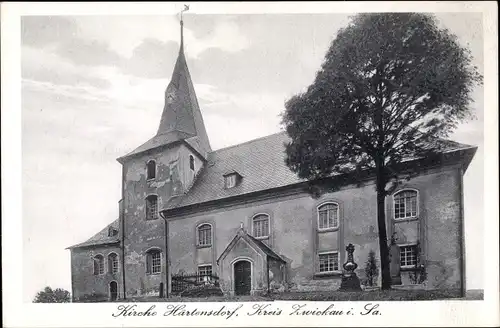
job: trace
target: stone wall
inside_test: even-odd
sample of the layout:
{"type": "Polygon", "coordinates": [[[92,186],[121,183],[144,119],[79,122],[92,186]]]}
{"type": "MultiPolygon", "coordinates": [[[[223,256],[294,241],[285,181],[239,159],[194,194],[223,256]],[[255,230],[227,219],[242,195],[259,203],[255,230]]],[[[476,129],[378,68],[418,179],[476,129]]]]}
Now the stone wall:
{"type": "MultiPolygon", "coordinates": [[[[287,261],[286,279],[288,287],[292,290],[314,290],[337,289],[340,284],[340,274],[326,276],[318,275],[318,251],[339,251],[340,267],[346,260],[345,247],[349,242],[355,245],[354,260],[358,264],[357,275],[364,279],[364,265],[372,248],[375,252],[380,269],[380,263],[376,214],[376,195],[373,183],[368,183],[359,187],[353,185],[315,199],[306,194],[302,194],[257,201],[180,217],[169,223],[171,232],[169,244],[172,272],[183,270],[189,272],[196,271],[200,263],[199,250],[195,244],[196,226],[206,221],[213,225],[213,244],[210,250],[210,256],[202,260],[204,265],[212,258],[213,272],[220,272],[221,268],[217,266],[215,260],[223,251],[238,231],[240,224],[244,225],[247,231],[251,231],[251,218],[258,213],[267,213],[271,218],[271,232],[267,244],[287,261]],[[340,207],[340,226],[338,230],[325,233],[317,231],[317,207],[325,202],[336,202],[340,207]]],[[[460,238],[461,220],[460,207],[461,197],[459,167],[449,166],[431,170],[401,185],[398,190],[405,188],[413,188],[419,191],[420,200],[418,220],[394,224],[392,206],[392,196],[388,196],[386,202],[386,213],[388,236],[397,231],[401,243],[418,240],[423,244],[423,257],[428,268],[428,276],[425,288],[442,288],[455,287],[460,284],[462,277],[460,270],[460,238]]]]}
{"type": "Polygon", "coordinates": [[[86,299],[100,301],[108,300],[110,296],[109,291],[109,283],[116,280],[118,287],[118,298],[123,294],[121,259],[120,257],[121,251],[119,247],[115,245],[113,246],[97,246],[90,248],[79,248],[71,250],[71,264],[72,296],[74,301],[82,301],[86,299]],[[94,275],[94,263],[93,258],[100,253],[104,258],[105,274],[94,275]],[[118,255],[119,268],[118,272],[114,274],[109,272],[108,255],[113,252],[118,255]]]}
{"type": "Polygon", "coordinates": [[[124,216],[126,283],[127,295],[133,296],[152,295],[159,295],[160,283],[166,283],[166,276],[164,265],[166,259],[165,252],[165,221],[159,217],[155,220],[146,220],[146,204],[145,200],[148,195],[157,195],[159,209],[163,209],[163,204],[173,196],[182,194],[185,190],[191,186],[194,177],[202,166],[202,161],[184,145],[178,145],[172,148],[160,150],[131,159],[123,165],[124,175],[123,187],[124,198],[123,202],[124,216]],[[150,274],[146,272],[146,252],[152,249],[159,249],[162,253],[162,272],[158,274],[150,274]],[[146,163],[150,160],[156,160],[156,178],[148,181],[146,174],[146,163]],[[189,167],[189,155],[195,156],[195,171],[191,171],[189,167]]]}

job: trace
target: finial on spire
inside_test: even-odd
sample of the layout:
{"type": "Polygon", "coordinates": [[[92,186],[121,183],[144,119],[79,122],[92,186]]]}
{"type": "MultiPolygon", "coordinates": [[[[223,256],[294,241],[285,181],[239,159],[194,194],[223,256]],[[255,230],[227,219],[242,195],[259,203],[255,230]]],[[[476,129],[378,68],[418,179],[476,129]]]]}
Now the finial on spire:
{"type": "Polygon", "coordinates": [[[188,11],[189,9],[189,5],[184,5],[184,10],[183,8],[180,12],[180,16],[181,34],[181,41],[180,39],[181,49],[179,50],[183,51],[183,12],[188,11]]]}

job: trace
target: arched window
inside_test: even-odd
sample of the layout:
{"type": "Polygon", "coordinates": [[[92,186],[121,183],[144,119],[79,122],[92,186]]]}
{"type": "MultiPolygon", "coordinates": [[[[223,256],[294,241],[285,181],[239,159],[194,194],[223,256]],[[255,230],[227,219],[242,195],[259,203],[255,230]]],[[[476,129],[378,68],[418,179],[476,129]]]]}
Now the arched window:
{"type": "Polygon", "coordinates": [[[338,228],[339,224],[339,209],[338,204],[334,203],[326,203],[318,207],[318,226],[319,230],[327,229],[331,229],[338,228]]]}
{"type": "Polygon", "coordinates": [[[193,170],[194,172],[195,168],[195,160],[193,155],[189,155],[189,162],[190,170],[193,170]]]}
{"type": "Polygon", "coordinates": [[[146,199],[146,219],[149,220],[154,220],[158,218],[158,211],[157,196],[155,195],[149,195],[146,199]]]}
{"type": "Polygon", "coordinates": [[[147,163],[147,180],[155,179],[156,177],[156,162],[153,160],[149,160],[147,163]]]}
{"type": "Polygon", "coordinates": [[[418,192],[415,190],[403,190],[394,194],[394,219],[404,219],[417,217],[418,213],[418,192]]]}
{"type": "Polygon", "coordinates": [[[203,224],[198,227],[197,231],[198,235],[198,246],[211,246],[212,242],[212,226],[209,224],[203,224]]]}
{"type": "Polygon", "coordinates": [[[269,237],[269,216],[266,214],[259,214],[252,218],[253,234],[253,236],[257,238],[265,238],[269,237]]]}
{"type": "Polygon", "coordinates": [[[94,256],[93,260],[94,268],[94,275],[97,275],[104,274],[104,258],[102,255],[98,254],[99,255],[94,256]]]}
{"type": "Polygon", "coordinates": [[[118,259],[118,255],[115,253],[110,253],[108,256],[108,272],[113,274],[118,272],[118,266],[119,264],[118,259]]]}
{"type": "Polygon", "coordinates": [[[161,261],[161,251],[158,249],[151,249],[153,250],[149,250],[146,254],[146,265],[147,273],[152,274],[156,274],[161,273],[161,266],[162,268],[161,261]]]}

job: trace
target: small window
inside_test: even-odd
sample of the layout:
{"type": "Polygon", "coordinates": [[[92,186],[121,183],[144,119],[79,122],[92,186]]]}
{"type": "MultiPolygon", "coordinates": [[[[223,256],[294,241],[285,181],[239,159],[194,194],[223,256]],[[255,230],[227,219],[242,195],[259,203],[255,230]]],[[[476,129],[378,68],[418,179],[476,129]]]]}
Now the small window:
{"type": "Polygon", "coordinates": [[[225,177],[225,184],[226,188],[232,188],[236,186],[237,179],[237,175],[235,174],[231,174],[226,176],[225,177]]]}
{"type": "Polygon", "coordinates": [[[156,178],[156,164],[154,160],[151,160],[147,162],[147,180],[151,180],[156,178]]]}
{"type": "Polygon", "coordinates": [[[118,234],[118,230],[113,227],[109,227],[108,230],[108,237],[112,237],[117,235],[118,234]]]}
{"type": "Polygon", "coordinates": [[[267,238],[269,235],[269,216],[265,214],[259,214],[252,219],[253,229],[253,236],[257,238],[267,238]]]}
{"type": "Polygon", "coordinates": [[[161,251],[156,249],[147,252],[146,257],[146,259],[147,273],[152,274],[156,274],[161,273],[161,251]]]}
{"type": "Polygon", "coordinates": [[[332,253],[327,253],[319,254],[319,271],[320,273],[324,273],[338,271],[339,269],[339,264],[338,253],[336,252],[330,252],[332,253]]]}
{"type": "Polygon", "coordinates": [[[157,196],[155,195],[151,195],[146,198],[146,219],[149,220],[154,220],[158,218],[158,211],[157,196]]]}
{"type": "Polygon", "coordinates": [[[118,257],[116,253],[110,253],[108,256],[108,272],[113,274],[118,272],[118,267],[119,263],[118,261],[118,257]]]}
{"type": "Polygon", "coordinates": [[[189,160],[190,170],[194,171],[195,169],[195,161],[194,156],[190,155],[189,158],[189,160]]]}
{"type": "Polygon", "coordinates": [[[93,258],[94,268],[94,275],[97,275],[104,274],[104,257],[101,255],[97,255],[93,258]]]}
{"type": "Polygon", "coordinates": [[[337,204],[333,203],[322,204],[318,209],[318,228],[321,230],[338,228],[339,220],[339,209],[337,204]]]}
{"type": "Polygon", "coordinates": [[[212,228],[210,224],[203,224],[198,227],[198,246],[211,246],[212,242],[212,228]]]}
{"type": "Polygon", "coordinates": [[[403,219],[417,217],[418,201],[418,195],[417,191],[411,190],[403,190],[394,195],[394,215],[395,219],[403,219]]]}
{"type": "Polygon", "coordinates": [[[417,262],[417,246],[415,245],[408,245],[406,246],[400,246],[400,266],[403,267],[412,267],[416,266],[417,262]]]}
{"type": "Polygon", "coordinates": [[[210,282],[212,279],[212,265],[201,265],[199,266],[198,267],[198,281],[201,282],[210,282]]]}

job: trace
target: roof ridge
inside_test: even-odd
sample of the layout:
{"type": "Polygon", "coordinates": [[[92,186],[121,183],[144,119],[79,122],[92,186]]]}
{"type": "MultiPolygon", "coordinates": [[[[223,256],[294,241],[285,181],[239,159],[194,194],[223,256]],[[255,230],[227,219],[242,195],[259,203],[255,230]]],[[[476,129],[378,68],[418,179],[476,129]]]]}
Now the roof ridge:
{"type": "Polygon", "coordinates": [[[260,137],[237,144],[221,148],[214,150],[211,152],[209,153],[216,153],[220,151],[224,151],[229,149],[237,147],[251,143],[258,141],[275,136],[280,134],[284,134],[287,132],[285,131],[281,131],[275,133],[260,137]]]}

